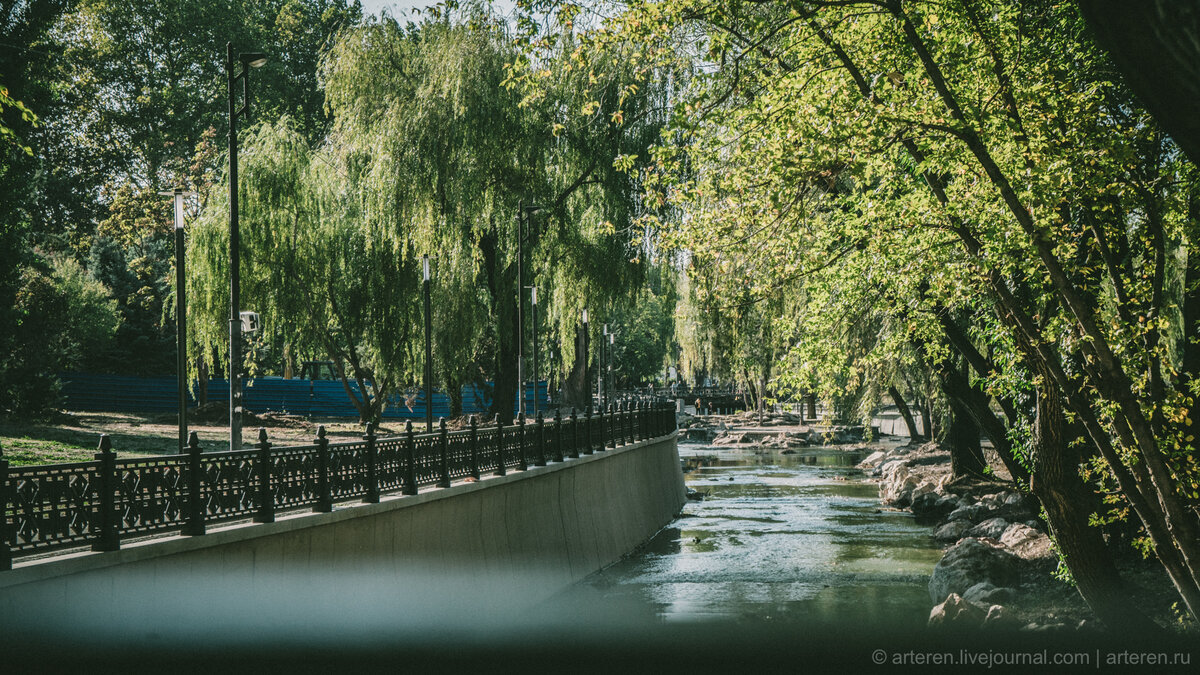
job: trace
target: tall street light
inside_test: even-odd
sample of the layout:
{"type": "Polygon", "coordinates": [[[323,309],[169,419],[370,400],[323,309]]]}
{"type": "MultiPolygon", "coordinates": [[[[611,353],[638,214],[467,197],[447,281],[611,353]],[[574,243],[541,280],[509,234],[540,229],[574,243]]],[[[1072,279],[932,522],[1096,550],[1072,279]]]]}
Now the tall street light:
{"type": "Polygon", "coordinates": [[[177,188],[172,191],[157,193],[160,195],[173,197],[175,243],[177,340],[178,417],[179,453],[183,453],[187,445],[187,411],[186,362],[187,333],[184,252],[185,245],[184,234],[184,197],[193,197],[197,194],[177,188]]]}
{"type": "Polygon", "coordinates": [[[423,255],[423,286],[424,308],[425,340],[425,363],[424,367],[425,393],[425,410],[427,433],[431,433],[433,417],[432,406],[432,362],[431,339],[431,308],[429,255],[423,255]]]}
{"type": "Polygon", "coordinates": [[[613,357],[615,341],[615,331],[608,333],[608,345],[606,353],[607,357],[607,365],[606,378],[607,390],[609,394],[608,398],[611,400],[613,392],[615,394],[615,383],[613,373],[613,357]]]}
{"type": "Polygon", "coordinates": [[[539,211],[542,207],[535,205],[526,205],[521,201],[518,208],[518,282],[517,305],[518,333],[518,413],[525,413],[524,344],[524,301],[523,296],[525,287],[524,254],[524,243],[527,236],[526,230],[530,215],[539,211]]]}
{"type": "Polygon", "coordinates": [[[605,383],[604,374],[605,354],[608,332],[608,324],[603,324],[601,340],[599,342],[597,353],[597,395],[598,403],[603,411],[605,405],[605,383]]]}
{"type": "Polygon", "coordinates": [[[237,119],[250,113],[250,101],[248,79],[249,68],[261,67],[267,60],[265,54],[254,52],[238,54],[236,61],[241,64],[240,72],[235,74],[235,57],[232,43],[227,43],[227,53],[226,68],[228,81],[229,143],[229,252],[231,273],[230,280],[229,366],[228,371],[229,382],[230,450],[236,450],[241,448],[242,398],[240,375],[241,350],[240,281],[240,244],[238,216],[237,127],[237,119]],[[240,79],[242,86],[242,106],[238,109],[236,99],[236,85],[240,79]]]}
{"type": "MultiPolygon", "coordinates": [[[[590,386],[586,382],[586,376],[590,369],[587,365],[590,339],[589,328],[589,317],[587,308],[582,309],[582,320],[583,348],[582,361],[584,365],[584,391],[590,400],[590,386]]],[[[587,408],[590,410],[591,406],[589,401],[587,408]]]]}
{"type": "Polygon", "coordinates": [[[532,413],[535,418],[538,412],[538,395],[539,391],[538,366],[538,338],[537,287],[535,285],[530,287],[531,295],[531,326],[533,351],[532,358],[532,375],[534,386],[534,391],[532,413]]]}

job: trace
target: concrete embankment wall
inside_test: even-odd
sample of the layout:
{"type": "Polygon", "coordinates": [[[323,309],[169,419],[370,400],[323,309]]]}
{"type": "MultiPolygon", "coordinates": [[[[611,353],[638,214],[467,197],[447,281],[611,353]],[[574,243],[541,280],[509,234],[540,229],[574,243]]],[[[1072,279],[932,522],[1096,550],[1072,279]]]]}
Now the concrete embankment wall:
{"type": "MultiPolygon", "coordinates": [[[[468,613],[540,602],[627,554],[671,521],[687,501],[674,434],[593,455],[424,492],[414,496],[384,496],[379,504],[336,504],[333,513],[282,515],[276,522],[212,528],[203,537],[178,536],[125,544],[118,552],[73,554],[18,564],[0,578],[0,628],[29,627],[84,614],[92,626],[124,625],[131,612],[172,622],[181,614],[216,612],[215,605],[245,603],[266,588],[285,596],[344,597],[347,592],[361,594],[366,605],[394,597],[421,606],[458,606],[468,613]]],[[[228,627],[232,612],[227,612],[220,622],[228,627]]],[[[277,606],[272,613],[289,613],[277,606]]]]}

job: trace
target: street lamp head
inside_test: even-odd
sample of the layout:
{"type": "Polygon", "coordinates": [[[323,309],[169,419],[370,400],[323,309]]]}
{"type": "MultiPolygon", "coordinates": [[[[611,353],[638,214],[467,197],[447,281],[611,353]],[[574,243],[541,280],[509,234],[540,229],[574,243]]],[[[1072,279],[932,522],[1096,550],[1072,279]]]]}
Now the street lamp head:
{"type": "Polygon", "coordinates": [[[608,334],[609,338],[609,341],[610,345],[615,344],[615,333],[610,333],[608,334]]]}
{"type": "Polygon", "coordinates": [[[185,190],[181,188],[176,188],[170,191],[161,191],[156,194],[173,197],[175,229],[180,230],[184,229],[184,197],[192,197],[197,196],[195,192],[185,190]]]}
{"type": "Polygon", "coordinates": [[[241,53],[238,57],[244,65],[255,68],[258,68],[264,65],[267,61],[267,56],[263,53],[257,52],[241,53]]]}
{"type": "Polygon", "coordinates": [[[588,310],[589,309],[585,308],[582,311],[582,322],[586,324],[587,322],[588,324],[588,310]]]}
{"type": "Polygon", "coordinates": [[[429,257],[427,254],[423,256],[423,281],[430,281],[430,276],[429,257]]]}
{"type": "Polygon", "coordinates": [[[537,286],[531,286],[531,299],[533,305],[537,305],[537,286]]]}

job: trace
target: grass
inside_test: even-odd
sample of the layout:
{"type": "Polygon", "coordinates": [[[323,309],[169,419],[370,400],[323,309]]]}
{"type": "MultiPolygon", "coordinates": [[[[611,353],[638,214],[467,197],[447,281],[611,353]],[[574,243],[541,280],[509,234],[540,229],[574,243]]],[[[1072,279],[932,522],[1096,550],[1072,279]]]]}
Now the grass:
{"type": "MultiPolygon", "coordinates": [[[[63,412],[48,421],[31,421],[0,417],[0,449],[13,466],[89,461],[97,451],[101,434],[107,434],[118,457],[150,456],[178,453],[178,432],[175,414],[142,415],[93,412],[63,412]]],[[[355,421],[343,419],[308,420],[294,417],[269,415],[260,420],[247,420],[243,432],[243,445],[257,442],[259,425],[265,427],[274,446],[311,444],[319,424],[324,424],[332,441],[360,439],[364,429],[355,421]]],[[[228,428],[224,418],[217,421],[210,419],[192,420],[188,430],[197,432],[202,448],[209,452],[228,449],[228,428]]],[[[381,427],[377,433],[381,436],[402,434],[403,426],[393,422],[381,427]]]]}

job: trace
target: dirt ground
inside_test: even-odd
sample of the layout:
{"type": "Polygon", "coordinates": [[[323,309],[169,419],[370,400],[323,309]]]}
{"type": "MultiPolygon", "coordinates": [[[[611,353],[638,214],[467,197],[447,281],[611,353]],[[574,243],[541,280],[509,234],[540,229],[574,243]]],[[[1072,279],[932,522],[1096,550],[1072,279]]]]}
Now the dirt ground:
{"type": "MultiPolygon", "coordinates": [[[[47,464],[91,460],[96,451],[101,434],[108,434],[119,457],[173,454],[177,452],[178,429],[175,414],[140,415],[96,412],[60,412],[48,421],[34,422],[0,417],[0,444],[4,457],[14,465],[47,464]]],[[[334,440],[361,439],[364,429],[356,420],[343,418],[313,419],[269,413],[262,416],[247,416],[243,430],[243,444],[257,442],[259,426],[267,429],[269,440],[276,445],[297,445],[311,443],[320,424],[326,427],[327,435],[334,440]]],[[[226,414],[223,410],[189,416],[189,431],[197,432],[202,448],[209,451],[227,449],[229,436],[226,414]]],[[[403,433],[403,421],[389,420],[377,432],[381,437],[403,433]]]]}

